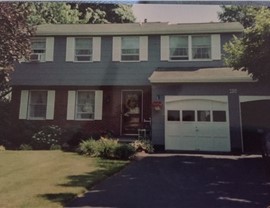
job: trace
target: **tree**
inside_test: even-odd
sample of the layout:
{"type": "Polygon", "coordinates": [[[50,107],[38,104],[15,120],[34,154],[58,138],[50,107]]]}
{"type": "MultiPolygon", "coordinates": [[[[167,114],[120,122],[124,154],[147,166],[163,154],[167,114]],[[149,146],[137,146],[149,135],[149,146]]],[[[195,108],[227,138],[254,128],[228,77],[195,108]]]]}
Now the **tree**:
{"type": "Polygon", "coordinates": [[[262,7],[256,13],[252,26],[246,28],[242,37],[236,37],[230,42],[226,44],[224,48],[227,54],[225,61],[226,64],[233,67],[234,69],[239,70],[248,71],[249,74],[252,74],[253,79],[256,79],[261,81],[265,81],[269,80],[270,76],[270,21],[270,9],[262,7]]]}
{"type": "Polygon", "coordinates": [[[24,3],[30,8],[31,13],[32,14],[28,16],[28,22],[33,25],[48,24],[67,24],[80,23],[80,16],[81,14],[76,8],[72,10],[71,6],[65,3],[57,2],[52,2],[40,3],[36,2],[32,3],[33,2],[24,3]]]}
{"type": "Polygon", "coordinates": [[[33,28],[27,24],[27,16],[29,15],[30,11],[28,7],[20,3],[0,3],[0,99],[3,99],[10,91],[9,83],[10,75],[13,69],[14,63],[23,57],[28,57],[31,51],[30,46],[30,38],[34,32],[33,28]]]}
{"type": "Polygon", "coordinates": [[[132,12],[131,6],[127,5],[105,4],[98,4],[84,3],[80,4],[74,3],[48,2],[43,2],[41,3],[35,2],[24,3],[29,6],[31,10],[31,14],[28,18],[29,23],[33,25],[48,24],[84,24],[88,23],[92,24],[103,23],[119,23],[134,22],[135,18],[132,12]]]}
{"type": "Polygon", "coordinates": [[[87,23],[97,24],[98,23],[130,23],[135,22],[136,19],[132,11],[132,6],[130,5],[109,4],[101,4],[85,3],[77,4],[71,3],[72,8],[77,8],[82,15],[81,14],[81,19],[87,23]]]}
{"type": "Polygon", "coordinates": [[[218,13],[218,18],[219,16],[220,21],[225,22],[240,22],[244,27],[245,28],[252,26],[255,24],[255,17],[257,13],[260,9],[260,7],[246,6],[221,6],[221,7],[223,11],[218,13]]]}

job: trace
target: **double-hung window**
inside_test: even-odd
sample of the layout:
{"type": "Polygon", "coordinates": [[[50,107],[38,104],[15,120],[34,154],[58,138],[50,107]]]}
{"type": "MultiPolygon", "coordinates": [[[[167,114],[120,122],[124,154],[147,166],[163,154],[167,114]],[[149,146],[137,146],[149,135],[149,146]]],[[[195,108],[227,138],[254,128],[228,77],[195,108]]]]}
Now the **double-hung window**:
{"type": "Polygon", "coordinates": [[[68,95],[67,116],[67,120],[102,120],[103,98],[103,91],[101,90],[79,90],[77,91],[71,90],[69,92],[68,90],[68,95]]]}
{"type": "Polygon", "coordinates": [[[180,36],[176,35],[174,36],[170,36],[169,43],[170,47],[169,51],[170,55],[170,60],[188,60],[188,36],[180,36]]]}
{"type": "Polygon", "coordinates": [[[94,119],[95,103],[95,92],[93,91],[77,91],[76,100],[76,119],[94,119]]]}
{"type": "Polygon", "coordinates": [[[139,42],[139,37],[122,37],[121,42],[121,60],[124,61],[136,61],[140,59],[139,42]]]}
{"type": "Polygon", "coordinates": [[[92,38],[75,38],[75,61],[92,61],[92,49],[93,47],[92,38]]]}
{"type": "Polygon", "coordinates": [[[192,36],[192,58],[195,59],[211,59],[211,36],[209,35],[205,35],[203,36],[192,36]]]}
{"type": "Polygon", "coordinates": [[[31,50],[30,61],[37,61],[44,62],[46,57],[46,38],[35,38],[31,40],[31,50]]]}
{"type": "Polygon", "coordinates": [[[21,93],[20,106],[19,119],[38,120],[50,120],[54,119],[54,115],[55,95],[55,91],[53,90],[22,90],[21,93]]]}
{"type": "Polygon", "coordinates": [[[160,57],[161,61],[204,61],[217,60],[221,60],[221,38],[220,34],[211,34],[189,35],[182,35],[162,35],[160,41],[161,39],[160,46],[160,57]]]}
{"type": "Polygon", "coordinates": [[[30,91],[29,102],[29,108],[28,106],[29,112],[29,118],[36,119],[44,119],[46,118],[47,100],[47,91],[30,91]]]}

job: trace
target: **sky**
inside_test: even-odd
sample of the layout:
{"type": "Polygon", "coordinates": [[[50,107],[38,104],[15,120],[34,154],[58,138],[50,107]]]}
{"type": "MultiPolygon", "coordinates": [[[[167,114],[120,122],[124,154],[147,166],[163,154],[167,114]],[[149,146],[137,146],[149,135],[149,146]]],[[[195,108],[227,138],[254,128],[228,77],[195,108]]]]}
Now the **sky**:
{"type": "Polygon", "coordinates": [[[173,24],[176,23],[191,23],[212,22],[219,22],[217,12],[221,10],[220,6],[216,5],[191,5],[167,4],[169,5],[161,4],[133,4],[133,12],[136,18],[136,22],[143,22],[145,18],[149,22],[169,22],[173,24]]]}

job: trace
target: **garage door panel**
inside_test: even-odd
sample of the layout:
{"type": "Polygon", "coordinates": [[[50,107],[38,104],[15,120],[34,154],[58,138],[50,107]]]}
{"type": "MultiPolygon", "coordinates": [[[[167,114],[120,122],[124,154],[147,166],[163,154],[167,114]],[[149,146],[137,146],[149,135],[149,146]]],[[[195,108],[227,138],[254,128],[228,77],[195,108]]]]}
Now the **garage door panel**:
{"type": "Polygon", "coordinates": [[[228,110],[227,96],[210,96],[211,99],[207,99],[207,96],[197,97],[199,96],[171,96],[165,96],[165,113],[169,110],[179,111],[179,118],[178,124],[170,122],[165,119],[165,147],[168,151],[169,149],[188,150],[215,151],[230,151],[230,137],[229,133],[228,110]],[[166,102],[167,99],[170,102],[166,102]],[[168,143],[167,140],[171,140],[168,143]]]}

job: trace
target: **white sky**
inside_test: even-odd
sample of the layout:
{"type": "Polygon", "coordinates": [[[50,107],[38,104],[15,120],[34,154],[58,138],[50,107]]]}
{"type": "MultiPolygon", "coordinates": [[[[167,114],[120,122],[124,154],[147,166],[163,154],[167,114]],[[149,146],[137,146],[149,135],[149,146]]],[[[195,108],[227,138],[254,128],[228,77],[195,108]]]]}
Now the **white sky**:
{"type": "Polygon", "coordinates": [[[165,4],[133,4],[133,12],[136,18],[136,22],[143,22],[145,18],[149,22],[159,22],[182,23],[191,23],[198,22],[196,23],[207,22],[218,22],[218,17],[217,12],[221,10],[220,6],[216,5],[193,5],[165,4]]]}

